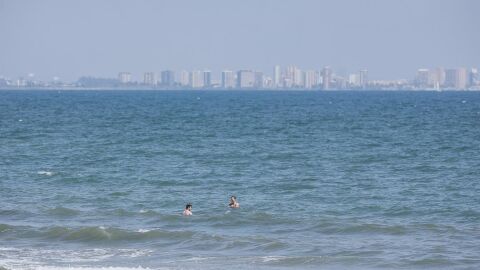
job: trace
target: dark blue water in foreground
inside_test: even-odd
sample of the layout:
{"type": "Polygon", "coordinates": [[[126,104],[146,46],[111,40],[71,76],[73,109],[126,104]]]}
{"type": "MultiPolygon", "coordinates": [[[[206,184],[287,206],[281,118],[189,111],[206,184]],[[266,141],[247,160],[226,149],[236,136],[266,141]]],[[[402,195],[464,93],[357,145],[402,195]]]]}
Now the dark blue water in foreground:
{"type": "Polygon", "coordinates": [[[107,267],[168,269],[480,269],[480,93],[454,92],[427,93],[387,92],[121,92],[0,91],[0,266],[9,269],[95,269],[107,267]],[[242,208],[231,210],[226,207],[230,194],[237,195],[242,208]],[[181,213],[186,202],[193,202],[194,217],[182,217],[181,213]]]}

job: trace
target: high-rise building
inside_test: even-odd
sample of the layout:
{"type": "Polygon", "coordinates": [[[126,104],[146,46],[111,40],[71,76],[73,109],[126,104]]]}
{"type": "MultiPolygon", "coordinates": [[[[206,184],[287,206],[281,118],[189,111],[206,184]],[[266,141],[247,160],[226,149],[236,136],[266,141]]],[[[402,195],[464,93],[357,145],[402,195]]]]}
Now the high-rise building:
{"type": "Polygon", "coordinates": [[[281,67],[278,65],[277,64],[274,68],[273,75],[273,83],[275,88],[277,88],[281,87],[281,67]]]}
{"type": "Polygon", "coordinates": [[[161,81],[163,86],[174,86],[175,84],[175,72],[171,70],[165,70],[161,72],[161,81]]]}
{"type": "Polygon", "coordinates": [[[288,82],[291,82],[291,85],[286,87],[302,87],[303,85],[303,75],[301,70],[295,66],[288,66],[285,73],[285,80],[288,80],[288,82]]]}
{"type": "Polygon", "coordinates": [[[293,66],[287,66],[285,70],[284,77],[284,87],[289,88],[293,87],[294,83],[294,79],[295,67],[293,66]]]}
{"type": "Polygon", "coordinates": [[[255,71],[254,74],[255,78],[254,87],[258,89],[260,89],[264,88],[264,76],[263,72],[257,71],[255,71]]]}
{"type": "Polygon", "coordinates": [[[446,78],[445,69],[443,68],[439,67],[435,69],[433,78],[432,78],[434,85],[441,86],[443,86],[445,83],[445,76],[446,78]]]}
{"type": "Polygon", "coordinates": [[[359,71],[359,86],[365,89],[368,83],[368,70],[364,69],[359,71]]]}
{"type": "Polygon", "coordinates": [[[348,82],[349,86],[354,88],[359,87],[360,83],[359,76],[360,75],[356,73],[354,74],[350,74],[348,78],[348,82]]]}
{"type": "Polygon", "coordinates": [[[235,86],[235,77],[233,71],[227,70],[223,71],[222,72],[222,80],[221,82],[222,88],[227,89],[236,87],[235,86]]]}
{"type": "Polygon", "coordinates": [[[212,86],[212,80],[211,71],[207,70],[203,72],[203,86],[208,88],[212,86]]]}
{"type": "Polygon", "coordinates": [[[479,81],[479,76],[478,69],[474,68],[472,68],[469,73],[469,85],[470,87],[478,85],[479,81]]]}
{"type": "Polygon", "coordinates": [[[332,72],[330,68],[330,67],[327,66],[323,68],[322,73],[322,85],[324,90],[328,90],[330,89],[330,85],[332,77],[332,72]]]}
{"type": "Polygon", "coordinates": [[[337,89],[346,89],[347,87],[347,79],[346,79],[343,77],[339,76],[335,76],[334,81],[336,90],[337,89]]]}
{"type": "Polygon", "coordinates": [[[312,70],[308,70],[304,72],[304,81],[303,79],[305,89],[311,89],[316,86],[318,85],[318,74],[316,71],[312,70]]]}
{"type": "Polygon", "coordinates": [[[237,72],[237,87],[242,88],[253,88],[255,84],[255,72],[254,72],[250,70],[241,70],[237,72]]]}
{"type": "Polygon", "coordinates": [[[445,85],[445,69],[439,67],[430,71],[429,80],[429,85],[433,86],[433,88],[438,90],[441,87],[445,85]]]}
{"type": "Polygon", "coordinates": [[[147,85],[153,86],[157,84],[156,74],[153,72],[145,72],[144,75],[143,82],[146,86],[147,85]]]}
{"type": "Polygon", "coordinates": [[[131,73],[129,72],[120,72],[118,75],[118,80],[121,82],[119,83],[126,84],[131,83],[131,73]]]}
{"type": "Polygon", "coordinates": [[[183,70],[183,71],[180,72],[179,80],[179,84],[184,87],[190,85],[190,75],[188,71],[183,70]]]}
{"type": "Polygon", "coordinates": [[[449,88],[453,88],[458,90],[462,90],[466,89],[467,83],[467,69],[465,68],[458,68],[454,69],[446,69],[445,72],[445,87],[449,88]]]}
{"type": "Polygon", "coordinates": [[[466,68],[458,68],[457,71],[457,78],[458,78],[456,82],[455,88],[461,90],[465,90],[467,89],[468,81],[468,72],[466,68]]]}
{"type": "Polygon", "coordinates": [[[444,86],[447,88],[454,88],[456,83],[457,78],[457,74],[456,69],[446,69],[445,72],[445,79],[444,86]]]}
{"type": "Polygon", "coordinates": [[[204,85],[204,80],[202,75],[203,75],[201,71],[192,71],[190,74],[190,86],[193,88],[202,88],[204,85]]]}
{"type": "Polygon", "coordinates": [[[304,84],[304,75],[302,71],[299,68],[295,68],[294,73],[294,85],[297,87],[302,87],[304,84]]]}
{"type": "Polygon", "coordinates": [[[265,76],[264,79],[264,88],[274,88],[273,81],[272,77],[269,76],[265,76]]]}
{"type": "Polygon", "coordinates": [[[419,88],[425,88],[429,87],[430,81],[430,73],[429,69],[418,69],[416,74],[415,81],[415,86],[419,88]]]}

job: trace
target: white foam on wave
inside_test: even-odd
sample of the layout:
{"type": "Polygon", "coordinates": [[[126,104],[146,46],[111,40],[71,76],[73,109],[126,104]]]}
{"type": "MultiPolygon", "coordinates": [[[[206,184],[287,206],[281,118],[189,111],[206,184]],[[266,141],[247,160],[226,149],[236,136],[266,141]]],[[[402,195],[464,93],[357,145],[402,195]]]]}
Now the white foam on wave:
{"type": "Polygon", "coordinates": [[[37,174],[42,175],[48,176],[52,176],[54,173],[50,171],[38,171],[37,174]]]}
{"type": "Polygon", "coordinates": [[[41,267],[37,267],[34,269],[41,270],[147,270],[151,268],[145,268],[140,266],[136,267],[103,267],[85,266],[81,266],[75,267],[69,266],[65,267],[61,266],[39,266],[41,267]]]}
{"type": "Polygon", "coordinates": [[[261,262],[266,262],[279,261],[285,259],[285,257],[283,256],[264,256],[259,258],[263,261],[261,262]]]}
{"type": "Polygon", "coordinates": [[[138,230],[137,231],[137,232],[142,233],[150,232],[152,230],[148,229],[140,229],[138,230]]]}
{"type": "Polygon", "coordinates": [[[68,265],[72,264],[99,263],[105,260],[113,258],[132,258],[148,256],[154,251],[146,249],[124,249],[100,248],[76,250],[35,249],[29,248],[22,248],[0,247],[0,266],[13,270],[48,269],[81,269],[85,270],[92,269],[112,269],[116,270],[131,269],[149,269],[140,267],[134,268],[104,267],[77,266],[69,267],[51,266],[46,264],[46,262],[54,261],[60,264],[68,265]]]}

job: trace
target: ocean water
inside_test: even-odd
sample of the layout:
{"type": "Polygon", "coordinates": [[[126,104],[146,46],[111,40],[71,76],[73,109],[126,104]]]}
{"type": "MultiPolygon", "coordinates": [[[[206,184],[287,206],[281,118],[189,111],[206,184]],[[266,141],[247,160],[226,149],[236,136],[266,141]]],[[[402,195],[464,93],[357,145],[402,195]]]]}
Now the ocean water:
{"type": "Polygon", "coordinates": [[[480,92],[319,92],[87,91],[0,91],[0,269],[307,269],[480,269],[480,92]],[[228,199],[234,193],[242,206],[238,209],[228,209],[228,199]],[[184,218],[181,214],[187,202],[193,203],[193,216],[184,218]]]}

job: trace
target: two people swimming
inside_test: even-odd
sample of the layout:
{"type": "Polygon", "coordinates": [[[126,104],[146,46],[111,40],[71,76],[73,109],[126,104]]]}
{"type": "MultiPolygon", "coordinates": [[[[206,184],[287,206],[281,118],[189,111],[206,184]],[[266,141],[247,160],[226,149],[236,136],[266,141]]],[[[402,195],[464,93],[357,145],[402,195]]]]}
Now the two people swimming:
{"type": "MultiPolygon", "coordinates": [[[[239,208],[240,206],[240,205],[237,200],[236,196],[231,196],[230,199],[230,201],[228,205],[231,208],[239,208]]],[[[193,204],[189,203],[185,206],[185,208],[183,212],[183,216],[190,216],[193,214],[192,211],[192,205],[193,204]]]]}

